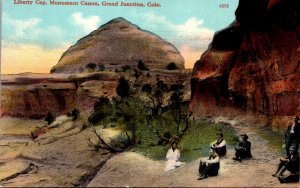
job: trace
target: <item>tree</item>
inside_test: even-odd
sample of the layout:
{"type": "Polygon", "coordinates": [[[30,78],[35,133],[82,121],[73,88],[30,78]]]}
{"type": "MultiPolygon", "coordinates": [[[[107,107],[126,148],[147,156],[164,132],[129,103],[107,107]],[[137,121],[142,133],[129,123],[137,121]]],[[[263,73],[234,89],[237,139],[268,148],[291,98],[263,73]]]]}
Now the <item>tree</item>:
{"type": "Polygon", "coordinates": [[[137,67],[139,70],[145,71],[149,71],[149,70],[141,59],[140,61],[139,59],[137,67]]]}
{"type": "Polygon", "coordinates": [[[164,143],[164,144],[176,142],[179,143],[190,127],[190,118],[192,114],[188,108],[188,104],[183,101],[183,90],[184,88],[182,84],[173,84],[169,90],[166,84],[157,78],[157,82],[153,90],[147,83],[142,88],[142,92],[144,92],[148,98],[150,102],[146,104],[151,111],[151,116],[147,117],[147,124],[149,128],[158,138],[160,143],[164,143]]]}
{"type": "Polygon", "coordinates": [[[164,113],[166,112],[168,104],[167,106],[166,101],[164,95],[168,88],[167,86],[162,80],[158,79],[157,80],[156,85],[152,88],[153,87],[149,84],[147,85],[146,83],[142,88],[142,92],[145,93],[150,102],[148,106],[151,110],[152,111],[152,115],[155,119],[157,116],[161,116],[164,113]]]}
{"type": "Polygon", "coordinates": [[[176,64],[174,63],[176,62],[172,62],[168,64],[167,67],[168,70],[177,70],[178,68],[176,64]]]}
{"type": "Polygon", "coordinates": [[[128,96],[129,96],[130,90],[130,85],[128,81],[122,76],[121,76],[119,80],[119,83],[116,89],[117,93],[117,95],[118,95],[122,98],[124,98],[128,96]]]}

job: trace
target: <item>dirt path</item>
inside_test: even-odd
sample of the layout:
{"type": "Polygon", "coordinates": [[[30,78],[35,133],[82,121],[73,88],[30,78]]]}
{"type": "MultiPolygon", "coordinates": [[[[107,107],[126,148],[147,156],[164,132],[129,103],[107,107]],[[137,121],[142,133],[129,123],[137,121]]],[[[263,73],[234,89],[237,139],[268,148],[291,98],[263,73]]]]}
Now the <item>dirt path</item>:
{"type": "Polygon", "coordinates": [[[299,187],[299,184],[295,183],[291,184],[280,184],[277,178],[272,177],[271,175],[276,169],[280,155],[279,153],[270,149],[266,140],[261,137],[256,133],[257,128],[237,121],[219,118],[214,120],[229,122],[236,129],[238,133],[247,133],[252,144],[253,159],[240,162],[234,161],[231,159],[234,155],[234,149],[229,147],[227,156],[221,159],[221,168],[218,176],[205,179],[201,181],[197,180],[198,176],[198,170],[199,160],[194,161],[169,172],[162,172],[165,165],[165,161],[153,161],[139,154],[131,152],[122,153],[110,159],[98,173],[88,186],[94,187],[97,186],[116,186],[120,187],[127,186],[131,187],[136,186],[152,186],[171,187],[175,186],[184,187],[299,187]]]}

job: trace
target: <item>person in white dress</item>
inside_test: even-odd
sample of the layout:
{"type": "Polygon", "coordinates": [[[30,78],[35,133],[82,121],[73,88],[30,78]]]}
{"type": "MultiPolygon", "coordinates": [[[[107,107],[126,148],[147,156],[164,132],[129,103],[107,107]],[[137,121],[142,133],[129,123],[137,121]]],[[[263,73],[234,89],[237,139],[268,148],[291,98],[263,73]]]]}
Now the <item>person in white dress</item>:
{"type": "Polygon", "coordinates": [[[180,152],[177,147],[177,143],[173,142],[175,143],[172,143],[172,146],[168,151],[166,156],[167,162],[166,166],[164,170],[165,172],[167,171],[174,170],[175,168],[180,166],[184,164],[184,163],[179,161],[180,157],[180,152]]]}

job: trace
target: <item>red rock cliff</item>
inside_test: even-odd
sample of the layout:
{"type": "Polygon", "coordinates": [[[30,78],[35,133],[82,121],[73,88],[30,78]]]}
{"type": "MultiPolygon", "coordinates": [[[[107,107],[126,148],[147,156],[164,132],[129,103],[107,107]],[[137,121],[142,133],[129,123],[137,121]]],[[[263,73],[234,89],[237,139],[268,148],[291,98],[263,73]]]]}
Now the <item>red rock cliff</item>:
{"type": "Polygon", "coordinates": [[[277,115],[282,116],[300,114],[300,16],[299,9],[300,5],[300,1],[292,0],[240,0],[236,13],[236,20],[227,28],[216,33],[208,49],[196,63],[194,67],[191,83],[192,94],[191,109],[196,111],[197,115],[233,115],[248,112],[257,112],[269,115],[277,115]]]}

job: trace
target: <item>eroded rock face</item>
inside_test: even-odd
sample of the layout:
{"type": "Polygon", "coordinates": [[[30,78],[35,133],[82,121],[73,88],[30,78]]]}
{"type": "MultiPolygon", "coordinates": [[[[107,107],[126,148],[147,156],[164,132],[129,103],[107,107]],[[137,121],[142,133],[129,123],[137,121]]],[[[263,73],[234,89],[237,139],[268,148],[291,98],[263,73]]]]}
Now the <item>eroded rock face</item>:
{"type": "Polygon", "coordinates": [[[216,33],[212,42],[207,51],[203,54],[201,58],[195,65],[192,78],[192,96],[191,109],[195,110],[198,114],[207,115],[232,115],[247,112],[257,112],[269,115],[279,115],[284,116],[298,114],[300,113],[300,45],[300,22],[299,1],[279,0],[240,0],[239,5],[236,11],[236,21],[231,24],[228,28],[216,33]]]}
{"type": "Polygon", "coordinates": [[[168,43],[156,35],[144,30],[122,18],[116,18],[105,24],[85,37],[81,39],[74,45],[69,48],[62,56],[57,65],[52,68],[51,73],[78,73],[85,69],[87,64],[92,63],[105,65],[105,69],[114,70],[126,65],[137,66],[139,61],[141,61],[150,69],[167,69],[167,65],[172,62],[176,63],[178,68],[184,68],[184,60],[180,53],[172,44],[168,43]]]}
{"type": "Polygon", "coordinates": [[[115,89],[118,83],[118,77],[113,73],[108,73],[102,72],[100,73],[84,74],[76,75],[60,74],[50,75],[36,74],[4,75],[1,78],[1,82],[2,86],[1,91],[1,108],[0,115],[3,116],[24,117],[29,118],[41,118],[46,116],[49,111],[57,115],[65,114],[75,108],[83,112],[88,112],[92,111],[94,102],[96,101],[98,96],[104,96],[110,98],[116,95],[115,89]]]}

